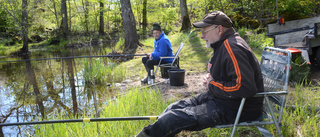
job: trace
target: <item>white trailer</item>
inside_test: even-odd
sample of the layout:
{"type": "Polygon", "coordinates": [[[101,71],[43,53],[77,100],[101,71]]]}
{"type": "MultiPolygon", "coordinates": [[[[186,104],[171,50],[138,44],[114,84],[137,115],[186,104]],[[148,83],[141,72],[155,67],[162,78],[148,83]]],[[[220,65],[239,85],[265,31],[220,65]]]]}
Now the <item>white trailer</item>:
{"type": "Polygon", "coordinates": [[[277,23],[269,24],[267,26],[267,34],[268,36],[273,38],[274,40],[274,47],[285,49],[288,48],[294,48],[298,49],[302,51],[302,55],[309,63],[311,59],[312,60],[316,59],[317,64],[320,69],[320,16],[316,16],[318,17],[315,17],[285,22],[285,24],[281,24],[277,23]]]}

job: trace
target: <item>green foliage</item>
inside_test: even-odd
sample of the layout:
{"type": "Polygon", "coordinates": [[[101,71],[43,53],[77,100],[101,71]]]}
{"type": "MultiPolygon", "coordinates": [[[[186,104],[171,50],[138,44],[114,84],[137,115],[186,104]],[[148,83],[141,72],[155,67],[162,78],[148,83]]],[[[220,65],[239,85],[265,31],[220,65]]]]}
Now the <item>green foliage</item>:
{"type": "Polygon", "coordinates": [[[315,12],[314,6],[320,3],[316,3],[316,1],[312,0],[288,0],[286,1],[279,1],[279,6],[282,8],[279,8],[280,13],[286,14],[290,14],[294,13],[294,14],[302,16],[315,15],[314,10],[315,12]]]}
{"type": "MultiPolygon", "coordinates": [[[[207,8],[208,12],[214,10],[224,10],[228,16],[236,16],[233,20],[239,28],[244,26],[248,27],[257,28],[260,24],[263,28],[267,22],[275,22],[276,12],[276,2],[273,0],[258,0],[254,1],[250,0],[243,0],[235,3],[225,0],[217,1],[195,0],[187,1],[188,10],[191,22],[200,21],[205,14],[207,8]]],[[[104,14],[105,30],[111,37],[111,39],[117,39],[123,35],[123,30],[121,12],[121,4],[119,0],[88,0],[84,1],[67,1],[68,8],[70,28],[72,36],[79,35],[94,35],[94,33],[98,31],[99,26],[100,2],[104,3],[104,14]]],[[[43,1],[31,1],[28,8],[29,22],[29,37],[35,34],[42,36],[46,36],[45,28],[51,28],[54,30],[49,33],[48,37],[56,37],[61,26],[61,1],[53,0],[45,0],[43,1]]],[[[147,1],[147,27],[148,33],[151,29],[152,23],[156,22],[160,23],[166,33],[173,33],[178,32],[181,27],[180,6],[179,1],[169,0],[153,0],[151,1],[147,1]]],[[[316,0],[290,0],[286,1],[278,1],[278,8],[281,17],[284,17],[286,21],[296,18],[300,18],[317,15],[320,13],[320,9],[319,8],[320,2],[316,0]]],[[[1,2],[0,16],[2,20],[0,20],[0,31],[4,32],[5,29],[8,34],[11,34],[9,40],[19,35],[19,24],[21,17],[21,1],[15,1],[5,0],[1,2]]],[[[142,16],[143,0],[131,0],[133,14],[134,12],[138,34],[143,34],[141,33],[143,14],[142,16]]]]}
{"type": "Polygon", "coordinates": [[[254,30],[250,30],[246,28],[240,28],[238,31],[239,35],[243,38],[244,38],[251,48],[255,48],[261,50],[265,47],[272,47],[273,45],[273,39],[266,36],[265,32],[259,34],[257,31],[258,31],[258,29],[254,30]]]}
{"type": "Polygon", "coordinates": [[[291,68],[290,75],[290,81],[295,83],[299,83],[308,82],[310,77],[311,71],[310,64],[304,59],[300,53],[296,53],[298,54],[292,54],[291,68]]]}
{"type": "Polygon", "coordinates": [[[114,50],[117,51],[122,51],[124,47],[125,43],[125,39],[124,38],[120,38],[118,42],[117,42],[115,47],[114,50]]]}
{"type": "MultiPolygon", "coordinates": [[[[20,50],[21,47],[16,45],[11,46],[7,46],[3,44],[0,44],[0,56],[7,56],[12,52],[20,50]]],[[[4,42],[6,42],[5,39],[4,42]]]]}
{"type": "MultiPolygon", "coordinates": [[[[167,9],[162,12],[161,11],[161,16],[163,17],[159,17],[163,19],[160,21],[163,28],[164,31],[165,29],[165,32],[169,32],[175,29],[174,27],[176,26],[172,25],[173,24],[175,23],[177,18],[178,18],[178,14],[175,13],[177,12],[176,8],[165,8],[167,9]]],[[[180,18],[179,20],[181,20],[180,18]]]]}
{"type": "Polygon", "coordinates": [[[9,25],[7,21],[7,14],[4,10],[0,9],[0,34],[6,32],[6,30],[7,30],[9,25]]]}
{"type": "Polygon", "coordinates": [[[276,4],[277,3],[273,0],[254,0],[256,1],[248,0],[242,0],[241,2],[237,3],[233,3],[233,5],[236,9],[235,12],[242,15],[242,16],[255,18],[259,18],[265,16],[275,16],[276,14],[275,8],[276,4]]]}
{"type": "Polygon", "coordinates": [[[3,55],[1,56],[8,54],[5,52],[7,48],[3,45],[5,44],[0,44],[0,55],[3,55]]]}

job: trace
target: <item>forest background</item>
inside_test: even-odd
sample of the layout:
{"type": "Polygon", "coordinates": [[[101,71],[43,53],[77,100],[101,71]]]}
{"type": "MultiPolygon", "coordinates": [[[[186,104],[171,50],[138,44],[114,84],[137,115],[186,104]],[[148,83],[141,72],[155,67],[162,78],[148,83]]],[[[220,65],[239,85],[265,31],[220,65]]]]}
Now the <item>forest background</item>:
{"type": "Polygon", "coordinates": [[[25,53],[29,53],[30,46],[46,46],[51,48],[60,47],[77,47],[86,46],[88,42],[93,45],[124,40],[121,50],[125,53],[134,53],[139,45],[144,46],[138,41],[152,36],[150,31],[153,23],[156,22],[160,23],[165,33],[170,34],[181,31],[189,31],[192,27],[193,22],[201,20],[204,15],[209,12],[215,10],[219,10],[225,12],[233,21],[236,28],[246,27],[250,29],[256,29],[260,32],[264,32],[265,26],[269,23],[273,23],[277,22],[277,18],[282,17],[287,21],[320,15],[320,1],[316,0],[187,0],[102,0],[5,0],[0,0],[0,55],[5,56],[10,55],[20,55],[25,53]]]}

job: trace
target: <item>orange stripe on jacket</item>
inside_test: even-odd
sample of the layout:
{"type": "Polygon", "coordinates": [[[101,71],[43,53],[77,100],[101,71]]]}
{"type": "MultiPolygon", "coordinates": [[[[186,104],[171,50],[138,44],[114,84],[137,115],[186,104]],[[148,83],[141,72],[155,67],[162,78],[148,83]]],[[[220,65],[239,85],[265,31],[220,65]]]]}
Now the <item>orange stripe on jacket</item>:
{"type": "Polygon", "coordinates": [[[224,86],[220,83],[213,81],[209,82],[213,85],[227,92],[231,92],[239,90],[239,89],[241,86],[241,75],[238,63],[235,56],[234,55],[234,54],[229,44],[228,39],[224,42],[224,44],[232,60],[235,70],[237,78],[236,81],[236,85],[231,87],[226,87],[224,86]]]}

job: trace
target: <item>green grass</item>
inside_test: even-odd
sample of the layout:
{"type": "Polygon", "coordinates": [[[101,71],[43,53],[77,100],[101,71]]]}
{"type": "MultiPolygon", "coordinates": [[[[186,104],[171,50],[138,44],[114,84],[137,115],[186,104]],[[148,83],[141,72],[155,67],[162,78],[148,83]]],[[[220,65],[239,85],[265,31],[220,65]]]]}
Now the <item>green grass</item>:
{"type": "Polygon", "coordinates": [[[317,110],[315,109],[320,107],[320,89],[318,86],[314,86],[310,85],[309,86],[297,85],[293,86],[292,84],[290,91],[287,103],[287,105],[293,105],[297,106],[297,109],[289,109],[289,108],[284,111],[283,121],[282,121],[284,125],[282,129],[284,135],[287,136],[299,136],[300,133],[303,136],[318,136],[320,135],[320,131],[318,130],[320,126],[319,121],[320,123],[320,112],[315,111],[317,110]]]}
{"type": "Polygon", "coordinates": [[[0,42],[0,56],[9,56],[10,54],[11,53],[17,51],[18,51],[23,47],[21,46],[14,45],[12,46],[5,46],[2,42],[2,45],[0,42]]]}
{"type": "MultiPolygon", "coordinates": [[[[79,123],[66,123],[35,125],[36,136],[42,137],[70,136],[81,137],[94,136],[98,136],[119,137],[132,136],[136,134],[145,126],[154,122],[154,120],[143,120],[139,121],[115,121],[101,122],[79,123]]],[[[163,100],[162,95],[157,91],[145,88],[141,90],[137,88],[136,89],[132,89],[114,99],[110,99],[105,106],[101,112],[101,117],[119,117],[142,116],[155,116],[160,114],[171,102],[169,101],[163,100]]],[[[55,117],[50,120],[71,119],[63,116],[64,114],[60,114],[60,117],[55,117]]],[[[88,115],[81,118],[85,118],[89,117],[92,118],[95,116],[91,115],[83,114],[84,115],[88,115]]]]}

